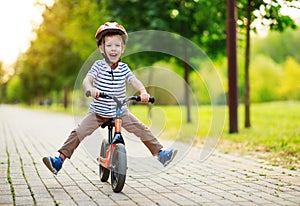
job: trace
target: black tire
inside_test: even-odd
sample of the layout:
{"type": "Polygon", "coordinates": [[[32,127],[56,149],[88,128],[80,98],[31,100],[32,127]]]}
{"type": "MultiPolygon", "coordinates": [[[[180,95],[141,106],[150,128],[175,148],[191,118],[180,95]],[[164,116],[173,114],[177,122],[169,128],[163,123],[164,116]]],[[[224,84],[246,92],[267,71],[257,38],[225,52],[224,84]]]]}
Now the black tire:
{"type": "Polygon", "coordinates": [[[127,165],[127,159],[125,147],[123,144],[119,143],[118,143],[115,148],[112,159],[111,180],[112,190],[117,193],[121,192],[124,186],[126,177],[127,165]]]}
{"type": "MultiPolygon", "coordinates": [[[[99,165],[99,173],[100,179],[102,182],[106,182],[108,180],[109,176],[110,170],[104,167],[100,164],[99,165]]],[[[103,139],[102,144],[101,142],[100,156],[104,158],[106,157],[106,151],[109,145],[106,139],[103,139]]]]}

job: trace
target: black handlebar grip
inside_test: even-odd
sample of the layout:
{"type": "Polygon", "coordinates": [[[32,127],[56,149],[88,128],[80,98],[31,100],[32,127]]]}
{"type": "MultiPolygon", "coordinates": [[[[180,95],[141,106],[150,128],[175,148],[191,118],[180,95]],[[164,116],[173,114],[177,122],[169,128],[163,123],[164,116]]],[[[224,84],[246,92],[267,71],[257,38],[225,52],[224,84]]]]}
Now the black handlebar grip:
{"type": "MultiPolygon", "coordinates": [[[[99,97],[104,98],[107,96],[105,93],[101,92],[100,91],[99,97]]],[[[87,90],[85,94],[87,96],[85,97],[90,97],[91,95],[91,91],[89,90],[87,90]]]]}
{"type": "Polygon", "coordinates": [[[149,100],[149,102],[153,104],[155,102],[155,98],[154,97],[150,97],[149,100]]]}
{"type": "Polygon", "coordinates": [[[103,92],[100,92],[100,93],[99,97],[104,98],[108,97],[106,96],[108,95],[103,92]]]}
{"type": "MultiPolygon", "coordinates": [[[[148,101],[148,102],[153,104],[155,102],[155,98],[154,97],[150,97],[148,101]]],[[[141,101],[141,97],[139,96],[137,96],[136,100],[137,102],[141,101]]]]}

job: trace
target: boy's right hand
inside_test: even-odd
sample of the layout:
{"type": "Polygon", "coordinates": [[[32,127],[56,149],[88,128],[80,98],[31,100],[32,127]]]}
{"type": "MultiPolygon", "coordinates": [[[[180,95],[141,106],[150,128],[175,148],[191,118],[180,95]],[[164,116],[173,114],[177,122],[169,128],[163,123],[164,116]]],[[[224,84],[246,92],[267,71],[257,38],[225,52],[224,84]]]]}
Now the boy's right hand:
{"type": "Polygon", "coordinates": [[[93,87],[87,91],[90,91],[90,94],[92,98],[99,98],[100,96],[100,90],[96,89],[98,88],[93,87]]]}

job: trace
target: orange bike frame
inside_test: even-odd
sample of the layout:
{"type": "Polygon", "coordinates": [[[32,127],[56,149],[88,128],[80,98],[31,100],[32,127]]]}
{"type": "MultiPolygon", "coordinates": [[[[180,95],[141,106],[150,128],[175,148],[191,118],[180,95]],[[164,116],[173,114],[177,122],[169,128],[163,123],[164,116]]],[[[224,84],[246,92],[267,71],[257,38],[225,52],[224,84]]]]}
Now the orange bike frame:
{"type": "MultiPolygon", "coordinates": [[[[106,158],[104,158],[100,156],[98,160],[101,165],[107,168],[110,168],[111,164],[110,166],[111,158],[111,153],[112,155],[116,146],[116,143],[113,144],[111,144],[107,147],[106,154],[106,158]]],[[[114,122],[115,130],[115,134],[119,134],[121,133],[122,123],[122,119],[120,118],[115,118],[114,122]]]]}

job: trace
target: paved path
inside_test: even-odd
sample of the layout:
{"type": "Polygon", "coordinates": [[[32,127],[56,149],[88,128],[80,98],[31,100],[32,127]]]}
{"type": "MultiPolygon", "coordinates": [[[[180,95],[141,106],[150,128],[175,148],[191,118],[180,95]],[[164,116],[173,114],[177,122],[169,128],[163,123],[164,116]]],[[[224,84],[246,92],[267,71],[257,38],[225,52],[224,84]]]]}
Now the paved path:
{"type": "MultiPolygon", "coordinates": [[[[97,132],[79,147],[70,161],[66,161],[62,170],[57,176],[51,174],[42,163],[41,158],[45,155],[56,155],[56,151],[61,145],[74,125],[74,120],[72,116],[29,110],[11,106],[0,105],[0,205],[123,205],[237,205],[300,205],[300,172],[287,170],[282,168],[263,165],[254,160],[223,154],[216,151],[204,162],[199,159],[201,149],[195,148],[188,148],[178,144],[179,154],[183,159],[177,158],[173,164],[164,169],[150,154],[140,142],[130,138],[125,141],[128,153],[129,167],[125,186],[122,192],[117,194],[112,191],[109,183],[102,183],[98,176],[98,166],[94,160],[97,152],[100,140],[94,142],[94,138],[102,135],[97,132]]],[[[168,141],[163,143],[168,145],[168,141]]]]}

